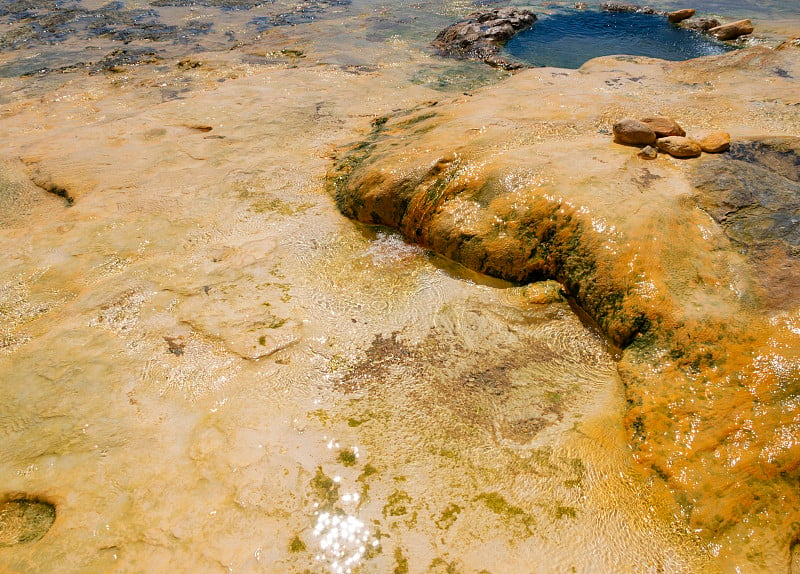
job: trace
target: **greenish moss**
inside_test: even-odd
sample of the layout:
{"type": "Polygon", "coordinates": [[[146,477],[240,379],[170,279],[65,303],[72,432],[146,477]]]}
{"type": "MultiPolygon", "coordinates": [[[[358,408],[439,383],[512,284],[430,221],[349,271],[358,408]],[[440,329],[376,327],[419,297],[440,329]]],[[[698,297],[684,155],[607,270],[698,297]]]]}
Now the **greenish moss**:
{"type": "Polygon", "coordinates": [[[474,498],[474,500],[483,502],[486,507],[491,511],[509,521],[517,522],[523,525],[529,533],[532,533],[531,528],[534,523],[534,517],[526,512],[521,508],[511,504],[501,495],[496,492],[491,492],[487,493],[483,493],[474,498]]]}
{"type": "Polygon", "coordinates": [[[445,509],[436,521],[437,527],[443,530],[449,529],[457,519],[462,510],[460,506],[454,503],[450,503],[445,509]]]}
{"type": "Polygon", "coordinates": [[[367,463],[364,467],[361,474],[358,476],[357,480],[362,482],[371,476],[378,473],[378,470],[369,463],[367,463]]]}
{"type": "Polygon", "coordinates": [[[357,427],[370,419],[368,417],[363,419],[349,418],[347,419],[347,423],[349,427],[357,427]]]}
{"type": "Polygon", "coordinates": [[[574,478],[565,480],[564,485],[569,488],[578,487],[582,485],[586,472],[586,466],[580,458],[573,458],[570,462],[571,469],[574,473],[574,478]]]}
{"type": "Polygon", "coordinates": [[[315,418],[319,420],[322,424],[327,425],[331,423],[331,419],[329,414],[326,410],[322,409],[318,409],[313,411],[308,412],[307,415],[310,418],[315,418]]]}
{"type": "Polygon", "coordinates": [[[393,574],[408,574],[409,570],[408,561],[405,557],[400,547],[396,547],[394,552],[395,562],[395,567],[393,570],[393,574]]]}
{"type": "Polygon", "coordinates": [[[259,337],[258,341],[260,345],[265,346],[266,344],[266,336],[263,335],[259,337]]]}
{"type": "Polygon", "coordinates": [[[357,456],[352,449],[344,449],[339,452],[337,459],[340,463],[347,467],[354,466],[357,462],[357,456]]]}
{"type": "Polygon", "coordinates": [[[577,511],[574,507],[557,505],[554,510],[554,515],[556,519],[560,519],[566,517],[573,518],[577,518],[577,511]]]}
{"type": "Polygon", "coordinates": [[[298,535],[295,535],[291,541],[289,545],[289,551],[292,553],[298,553],[306,551],[306,546],[304,542],[300,539],[298,535]]]}
{"type": "Polygon", "coordinates": [[[267,327],[271,329],[276,329],[282,327],[287,321],[287,319],[283,318],[281,318],[273,317],[271,321],[267,324],[267,327]]]}
{"type": "Polygon", "coordinates": [[[408,513],[408,509],[406,505],[412,501],[411,498],[407,492],[400,490],[396,490],[387,497],[387,501],[382,510],[383,517],[393,516],[391,517],[403,516],[408,513]]]}
{"type": "Polygon", "coordinates": [[[321,466],[318,467],[315,475],[311,480],[310,485],[319,499],[322,499],[322,508],[330,508],[339,500],[339,485],[331,478],[324,474],[321,466]]]}

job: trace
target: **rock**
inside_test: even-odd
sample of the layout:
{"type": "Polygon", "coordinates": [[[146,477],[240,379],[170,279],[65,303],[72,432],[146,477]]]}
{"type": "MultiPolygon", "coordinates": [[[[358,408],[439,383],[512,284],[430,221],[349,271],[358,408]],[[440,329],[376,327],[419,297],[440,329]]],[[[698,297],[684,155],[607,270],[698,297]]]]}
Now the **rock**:
{"type": "Polygon", "coordinates": [[[656,14],[663,14],[663,12],[658,11],[651,7],[635,5],[622,2],[610,1],[602,3],[600,8],[604,11],[613,12],[628,12],[633,13],[656,14]]]}
{"type": "Polygon", "coordinates": [[[657,137],[652,128],[648,125],[630,118],[625,118],[614,124],[612,129],[614,134],[615,142],[627,145],[648,145],[656,142],[657,137]]]}
{"type": "Polygon", "coordinates": [[[695,142],[688,138],[679,136],[669,136],[656,140],[658,150],[669,154],[677,158],[688,158],[700,156],[702,151],[701,147],[695,142]]]}
{"type": "Polygon", "coordinates": [[[694,30],[705,32],[713,28],[720,26],[720,22],[718,20],[711,18],[697,18],[695,19],[687,20],[680,23],[681,27],[694,30]]]}
{"type": "Polygon", "coordinates": [[[576,2],[573,7],[576,9],[580,10],[584,10],[588,7],[586,3],[584,2],[576,2]]]}
{"type": "Polygon", "coordinates": [[[444,29],[437,35],[432,44],[444,56],[481,61],[498,68],[515,69],[522,67],[520,63],[512,62],[499,55],[502,45],[519,32],[531,26],[537,19],[535,14],[529,10],[510,8],[504,8],[473,13],[465,20],[456,23],[444,29]]]}
{"type": "Polygon", "coordinates": [[[729,239],[746,255],[758,272],[757,277],[767,294],[767,304],[777,309],[791,307],[800,298],[800,226],[797,221],[797,215],[800,211],[800,138],[774,137],[733,142],[729,154],[713,156],[693,166],[690,180],[695,190],[694,198],[698,205],[720,225],[729,239]]]}
{"type": "Polygon", "coordinates": [[[647,117],[640,120],[643,123],[649,126],[655,133],[657,137],[680,136],[685,136],[686,134],[682,127],[674,120],[668,117],[647,117]]]}
{"type": "Polygon", "coordinates": [[[708,32],[720,40],[732,40],[740,37],[740,36],[749,34],[753,32],[754,28],[750,20],[746,19],[715,27],[708,30],[708,32]]]}
{"type": "Polygon", "coordinates": [[[790,48],[800,48],[800,34],[794,36],[783,42],[774,49],[778,50],[782,50],[790,48]]]}
{"type": "Polygon", "coordinates": [[[649,160],[657,158],[657,151],[653,146],[648,145],[641,150],[637,154],[640,158],[649,160]]]}
{"type": "Polygon", "coordinates": [[[687,19],[691,18],[695,13],[695,9],[681,9],[676,11],[668,13],[667,16],[669,22],[674,23],[678,23],[687,19]]]}
{"type": "Polygon", "coordinates": [[[720,153],[728,150],[730,146],[730,137],[729,133],[722,131],[715,131],[713,132],[705,132],[692,137],[691,139],[699,145],[703,152],[712,153],[720,153]]]}

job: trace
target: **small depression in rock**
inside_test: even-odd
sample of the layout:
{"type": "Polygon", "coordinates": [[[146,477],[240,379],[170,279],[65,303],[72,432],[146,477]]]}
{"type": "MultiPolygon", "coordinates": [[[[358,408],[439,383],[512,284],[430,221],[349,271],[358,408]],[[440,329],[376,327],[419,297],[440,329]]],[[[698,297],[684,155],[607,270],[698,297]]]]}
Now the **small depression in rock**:
{"type": "Polygon", "coordinates": [[[17,497],[0,503],[0,548],[31,542],[41,538],[48,532],[55,520],[56,514],[55,506],[48,502],[21,497],[17,497]]]}
{"type": "Polygon", "coordinates": [[[698,32],[673,25],[663,16],[650,14],[589,11],[571,11],[541,17],[533,26],[512,38],[505,47],[507,55],[533,66],[546,66],[575,69],[592,58],[611,55],[624,55],[643,56],[675,61],[724,53],[735,48],[698,32]]]}

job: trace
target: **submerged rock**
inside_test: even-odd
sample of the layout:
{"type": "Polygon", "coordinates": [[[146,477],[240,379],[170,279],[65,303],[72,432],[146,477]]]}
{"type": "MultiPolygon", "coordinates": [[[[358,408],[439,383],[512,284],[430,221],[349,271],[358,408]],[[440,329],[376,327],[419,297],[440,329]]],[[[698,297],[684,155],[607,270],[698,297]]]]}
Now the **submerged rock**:
{"type": "Polygon", "coordinates": [[[723,41],[736,39],[744,35],[750,34],[755,30],[750,20],[746,19],[722,25],[708,29],[708,33],[723,41]]]}
{"type": "Polygon", "coordinates": [[[0,503],[0,548],[34,541],[43,537],[50,529],[56,518],[56,510],[54,505],[50,503],[17,495],[9,500],[0,503]]]}
{"type": "Polygon", "coordinates": [[[615,141],[625,145],[649,145],[656,143],[657,135],[650,125],[630,118],[626,118],[615,123],[612,128],[615,141]]]}
{"type": "Polygon", "coordinates": [[[523,65],[506,59],[498,55],[502,46],[517,33],[531,26],[537,19],[534,13],[526,9],[502,8],[484,12],[477,12],[472,14],[465,20],[456,23],[441,31],[432,43],[442,55],[485,62],[495,67],[507,69],[519,69],[523,65]]]}
{"type": "Polygon", "coordinates": [[[659,138],[656,143],[659,151],[667,153],[677,158],[687,158],[696,157],[700,155],[702,151],[700,146],[695,142],[688,138],[679,136],[670,136],[659,138]]]}

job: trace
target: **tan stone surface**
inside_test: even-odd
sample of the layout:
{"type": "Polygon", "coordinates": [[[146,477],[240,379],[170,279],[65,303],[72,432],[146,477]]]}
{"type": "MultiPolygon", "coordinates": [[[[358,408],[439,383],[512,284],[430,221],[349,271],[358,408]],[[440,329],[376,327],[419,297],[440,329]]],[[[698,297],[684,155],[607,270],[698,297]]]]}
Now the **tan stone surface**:
{"type": "Polygon", "coordinates": [[[712,153],[720,153],[729,149],[730,145],[730,135],[728,132],[720,131],[707,131],[692,135],[691,139],[699,145],[703,152],[712,153]]]}

